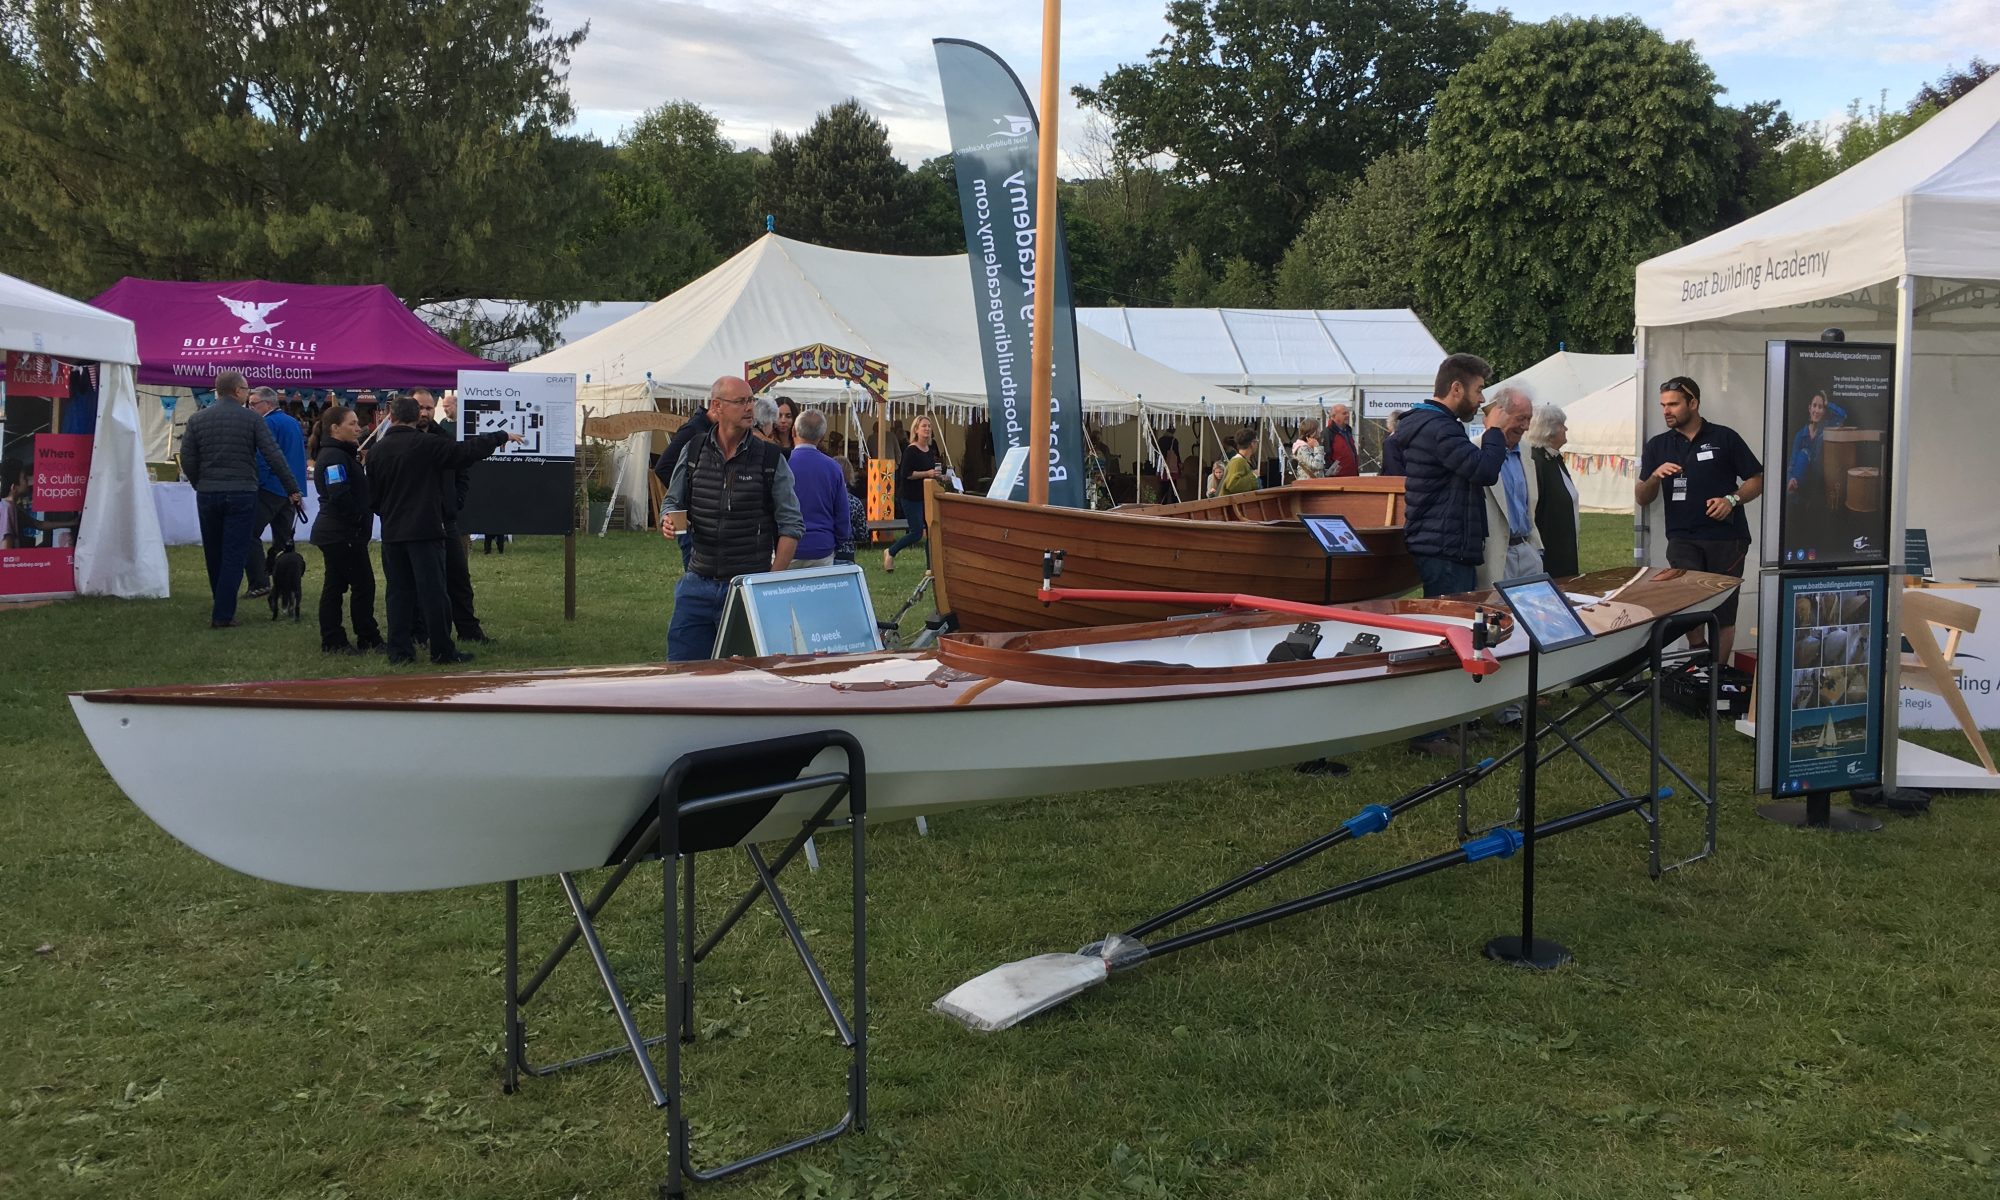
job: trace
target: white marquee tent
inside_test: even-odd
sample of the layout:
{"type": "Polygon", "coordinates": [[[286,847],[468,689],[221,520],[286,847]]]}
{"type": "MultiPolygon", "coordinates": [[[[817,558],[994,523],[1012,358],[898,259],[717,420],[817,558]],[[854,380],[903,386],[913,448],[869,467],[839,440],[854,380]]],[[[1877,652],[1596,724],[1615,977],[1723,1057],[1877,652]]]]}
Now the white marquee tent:
{"type": "MultiPolygon", "coordinates": [[[[700,399],[718,376],[742,373],[744,362],[804,345],[826,343],[888,364],[891,401],[898,407],[923,408],[926,400],[940,408],[985,409],[987,392],[969,271],[964,256],[910,257],[835,250],[768,234],[712,271],[630,317],[515,367],[532,372],[575,372],[579,377],[579,401],[599,415],[653,407],[658,398],[700,399]]],[[[1078,339],[1084,408],[1091,413],[1128,415],[1139,410],[1198,413],[1205,390],[1199,383],[1082,327],[1078,339]]],[[[815,381],[798,381],[785,388],[812,397],[815,381]]]]}
{"type": "Polygon", "coordinates": [[[1411,310],[1305,310],[1142,308],[1079,308],[1077,322],[1208,386],[1211,412],[1222,417],[1315,417],[1338,401],[1367,410],[1366,415],[1386,416],[1390,406],[1404,407],[1428,397],[1445,350],[1411,310]]]}
{"type": "MultiPolygon", "coordinates": [[[[1673,375],[1690,374],[1704,387],[1703,416],[1738,429],[1756,446],[1763,438],[1766,340],[1816,338],[1824,327],[1840,327],[1850,341],[1895,342],[1899,351],[1893,443],[1892,538],[1911,526],[1929,529],[1933,561],[1941,579],[1995,575],[2000,533],[2000,493],[1988,429],[2000,363],[2000,77],[1986,82],[1906,137],[1824,184],[1739,225],[1639,265],[1635,293],[1642,378],[1634,419],[1647,437],[1661,429],[1658,413],[1642,401],[1673,375]]],[[[1647,538],[1653,559],[1663,554],[1663,538],[1647,538]]],[[[1740,624],[1755,622],[1754,605],[1744,604],[1740,624]]],[[[1764,447],[1767,469],[1777,456],[1776,447],[1764,447]]],[[[1922,782],[1906,772],[1900,783],[1922,782]]]]}
{"type": "Polygon", "coordinates": [[[1508,384],[1523,386],[1538,404],[1555,404],[1565,409],[1569,435],[1563,454],[1578,488],[1581,507],[1593,512],[1632,512],[1638,448],[1634,409],[1635,358],[1628,354],[1598,355],[1559,351],[1516,375],[1486,386],[1489,397],[1508,384]]]}
{"type": "Polygon", "coordinates": [[[167,562],[147,481],[140,415],[136,401],[134,368],[138,362],[135,327],[129,320],[6,275],[0,275],[0,351],[47,354],[74,361],[94,361],[102,364],[97,423],[84,506],[73,558],[78,592],[131,598],[168,596],[167,562]]]}

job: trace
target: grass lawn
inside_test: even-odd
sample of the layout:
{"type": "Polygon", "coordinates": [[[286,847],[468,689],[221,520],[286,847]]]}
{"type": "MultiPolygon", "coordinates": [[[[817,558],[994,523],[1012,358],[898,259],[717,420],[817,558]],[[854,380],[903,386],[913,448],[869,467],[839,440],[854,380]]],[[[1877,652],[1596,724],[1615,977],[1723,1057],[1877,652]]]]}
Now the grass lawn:
{"type": "MultiPolygon", "coordinates": [[[[698,1193],[816,1197],[1898,1197],[2000,1197],[2000,814],[1985,796],[1951,796],[1871,837],[1808,835],[1755,817],[1749,742],[1725,733],[1720,854],[1657,883],[1645,877],[1643,826],[1624,817],[1542,845],[1539,930],[1576,951],[1576,965],[1541,976],[1483,962],[1480,945],[1515,924],[1519,863],[1488,861],[1151,962],[1014,1031],[974,1036],[927,1007],[948,988],[1002,961],[1076,946],[1131,924],[1434,774],[1399,746],[1351,757],[1351,776],[1331,782],[1282,770],[992,807],[871,834],[871,1129],[698,1193]]],[[[0,1197],[281,1198],[651,1196],[664,1168],[664,1125],[629,1063],[606,1063],[499,1093],[501,888],[377,896],[302,892],[233,874],[171,840],[120,795],[79,735],[63,694],[100,686],[356,673],[381,662],[321,659],[313,625],[270,624],[255,602],[242,629],[210,632],[198,547],[172,550],[174,598],[159,603],[82,600],[0,615],[0,1197]]],[[[707,1163],[830,1123],[840,1111],[842,1056],[767,906],[761,904],[701,973],[688,1106],[707,1163]]],[[[676,557],[656,536],[628,534],[579,543],[579,619],[561,620],[561,541],[531,538],[473,564],[483,618],[501,644],[480,650],[479,667],[612,663],[660,656],[676,557]]],[[[1281,889],[1301,893],[1443,850],[1456,840],[1448,799],[1300,869],[1281,889]]],[[[537,1061],[611,1044],[617,1027],[581,956],[564,967],[529,1016],[537,1061]]],[[[643,869],[601,925],[643,1024],[659,1028],[657,886],[643,869]]],[[[788,893],[836,982],[845,977],[845,839],[821,838],[826,872],[791,877],[788,893]]],[[[1602,800],[1582,768],[1569,762],[1542,774],[1544,816],[1602,800]]],[[[1585,566],[1628,561],[1629,520],[1586,517],[1585,566]]],[[[560,897],[549,880],[523,885],[529,946],[561,933],[560,897]]],[[[295,741],[297,772],[335,771],[366,747],[323,744],[302,720],[295,741]]],[[[739,859],[704,859],[704,913],[748,880],[739,859]]],[[[865,557],[879,609],[891,612],[918,578],[865,557]]],[[[1698,817],[1687,804],[1669,804],[1668,853],[1692,848],[1698,817]]],[[[1512,810],[1504,778],[1476,794],[1486,824],[1512,810]]],[[[1674,752],[1693,763],[1700,726],[1670,719],[1674,752]]],[[[1635,754],[1608,755],[1638,781],[1635,754]]]]}

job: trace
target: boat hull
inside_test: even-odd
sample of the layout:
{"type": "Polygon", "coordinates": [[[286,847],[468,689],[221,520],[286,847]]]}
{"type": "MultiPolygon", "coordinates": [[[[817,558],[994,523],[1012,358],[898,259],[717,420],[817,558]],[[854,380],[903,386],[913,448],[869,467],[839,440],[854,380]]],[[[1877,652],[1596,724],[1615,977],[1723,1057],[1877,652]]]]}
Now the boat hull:
{"type": "MultiPolygon", "coordinates": [[[[669,765],[686,752],[832,727],[850,732],[865,749],[870,820],[907,818],[1007,800],[1221,774],[1357,750],[1485,712],[1523,696],[1527,663],[1514,633],[1496,674],[1476,682],[1453,665],[1320,667],[1322,676],[1240,678],[1204,687],[1058,686],[1040,680],[984,677],[948,666],[936,652],[482,676],[464,675],[92,693],[71,697],[77,719],[116,783],[162,828],[208,858],[250,875],[297,886],[346,891],[398,891],[462,886],[600,866],[646,812],[669,765]],[[356,747],[339,771],[298,772],[292,753],[302,726],[320,744],[356,747]]],[[[1589,675],[1644,648],[1649,611],[1597,618],[1598,640],[1548,656],[1541,667],[1544,687],[1589,675]]],[[[783,798],[744,840],[790,837],[824,798],[824,791],[783,798]]],[[[1680,608],[1712,608],[1728,590],[1711,586],[1680,608]]],[[[842,756],[828,750],[808,770],[839,770],[842,756]]],[[[1327,622],[1328,654],[1352,632],[1327,622]]],[[[1273,637],[1290,625],[1265,619],[1273,637]]]]}
{"type": "Polygon", "coordinates": [[[1157,620],[1175,614],[1174,608],[1146,604],[1066,601],[1045,605],[1036,598],[1045,550],[1066,551],[1063,585],[1071,588],[1251,592],[1288,601],[1342,603],[1401,594],[1418,586],[1416,568],[1405,547],[1401,525],[1401,479],[1355,481],[1351,491],[1326,481],[1213,500],[1098,512],[997,501],[934,490],[929,501],[929,536],[940,611],[952,613],[961,629],[979,631],[1052,629],[1157,620]],[[1321,512],[1347,516],[1370,553],[1332,559],[1329,591],[1327,557],[1296,518],[1321,512]]]}

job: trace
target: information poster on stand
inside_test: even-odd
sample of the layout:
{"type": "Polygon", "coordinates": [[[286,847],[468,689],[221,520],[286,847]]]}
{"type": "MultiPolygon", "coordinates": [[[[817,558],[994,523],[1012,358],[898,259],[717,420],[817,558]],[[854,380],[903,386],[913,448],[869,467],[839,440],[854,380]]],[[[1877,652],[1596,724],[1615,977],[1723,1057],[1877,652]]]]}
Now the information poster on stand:
{"type": "Polygon", "coordinates": [[[1889,511],[1893,393],[1896,370],[1893,345],[1794,341],[1767,344],[1766,494],[1776,501],[1766,506],[1764,539],[1765,565],[1789,568],[1887,564],[1890,556],[1889,511]]]}
{"type": "Polygon", "coordinates": [[[471,487],[458,522],[462,532],[488,534],[566,534],[574,521],[576,452],[576,375],[467,371],[458,373],[456,416],[459,439],[499,431],[520,435],[523,441],[506,445],[470,470],[471,487]]]}
{"type": "Polygon", "coordinates": [[[1787,574],[1775,580],[1776,670],[1769,706],[1774,718],[1768,728],[1759,720],[1760,778],[1768,762],[1769,791],[1781,797],[1875,785],[1881,781],[1886,578],[1882,573],[1787,574]]]}

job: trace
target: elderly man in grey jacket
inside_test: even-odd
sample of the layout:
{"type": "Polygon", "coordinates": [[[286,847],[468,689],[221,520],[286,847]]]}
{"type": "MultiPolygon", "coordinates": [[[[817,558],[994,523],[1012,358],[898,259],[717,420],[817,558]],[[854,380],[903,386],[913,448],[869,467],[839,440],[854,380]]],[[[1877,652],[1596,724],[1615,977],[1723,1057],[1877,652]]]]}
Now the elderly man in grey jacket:
{"type": "Polygon", "coordinates": [[[190,419],[183,436],[180,468],[195,490],[205,561],[212,594],[211,628],[229,628],[239,624],[235,615],[239,589],[258,528],[259,452],[285,489],[287,501],[295,506],[301,502],[301,489],[263,418],[246,407],[248,384],[241,372],[225,371],[216,376],[216,402],[190,419]]]}

